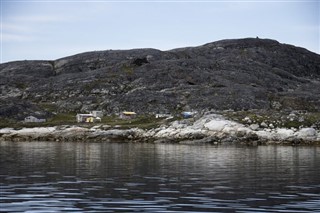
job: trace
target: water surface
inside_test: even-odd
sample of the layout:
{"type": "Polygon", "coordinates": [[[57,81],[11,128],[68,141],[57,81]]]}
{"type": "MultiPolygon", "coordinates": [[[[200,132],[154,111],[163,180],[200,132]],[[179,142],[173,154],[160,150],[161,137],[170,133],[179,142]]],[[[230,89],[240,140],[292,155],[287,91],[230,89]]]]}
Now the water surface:
{"type": "Polygon", "coordinates": [[[215,146],[195,146],[168,144],[96,143],[24,142],[19,143],[11,142],[0,142],[0,211],[5,212],[181,212],[320,212],[320,147],[263,146],[255,147],[215,146]]]}

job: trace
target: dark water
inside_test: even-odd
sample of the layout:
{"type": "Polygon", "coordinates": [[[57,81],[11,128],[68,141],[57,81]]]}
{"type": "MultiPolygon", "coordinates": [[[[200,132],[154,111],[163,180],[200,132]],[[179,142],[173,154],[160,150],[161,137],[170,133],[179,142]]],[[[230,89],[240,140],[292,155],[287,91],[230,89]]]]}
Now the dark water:
{"type": "Polygon", "coordinates": [[[252,147],[231,147],[171,145],[138,144],[116,143],[78,143],[36,142],[26,143],[0,142],[0,185],[1,189],[0,200],[0,207],[2,212],[177,212],[320,212],[320,147],[282,147],[278,146],[252,147]]]}

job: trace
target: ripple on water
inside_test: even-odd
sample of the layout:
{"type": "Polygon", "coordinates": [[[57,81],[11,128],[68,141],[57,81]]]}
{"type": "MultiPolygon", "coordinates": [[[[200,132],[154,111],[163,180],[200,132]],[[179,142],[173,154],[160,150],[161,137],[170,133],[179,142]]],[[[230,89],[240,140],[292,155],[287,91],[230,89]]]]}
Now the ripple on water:
{"type": "MultiPolygon", "coordinates": [[[[1,170],[0,181],[1,193],[0,198],[1,211],[10,212],[162,212],[313,212],[320,212],[320,190],[318,165],[320,165],[320,149],[313,148],[285,147],[257,147],[253,148],[217,147],[207,146],[203,147],[170,145],[134,144],[90,143],[44,143],[23,143],[23,147],[18,143],[11,147],[12,143],[6,143],[6,153],[14,159],[5,165],[6,171],[1,170]],[[34,150],[34,146],[43,148],[34,150]]],[[[4,149],[0,149],[0,156],[6,156],[2,154],[4,149]]]]}

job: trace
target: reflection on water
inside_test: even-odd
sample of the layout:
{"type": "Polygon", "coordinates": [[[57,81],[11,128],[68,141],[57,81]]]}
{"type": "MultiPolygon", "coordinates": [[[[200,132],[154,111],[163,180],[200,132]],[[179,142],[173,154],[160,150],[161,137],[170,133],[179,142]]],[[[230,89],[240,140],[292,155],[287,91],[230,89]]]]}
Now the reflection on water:
{"type": "Polygon", "coordinates": [[[1,189],[0,200],[0,211],[9,212],[29,211],[34,212],[172,212],[294,212],[320,212],[320,147],[285,147],[277,146],[241,147],[193,146],[177,145],[118,143],[76,143],[36,142],[26,143],[0,142],[0,185],[1,189]]]}

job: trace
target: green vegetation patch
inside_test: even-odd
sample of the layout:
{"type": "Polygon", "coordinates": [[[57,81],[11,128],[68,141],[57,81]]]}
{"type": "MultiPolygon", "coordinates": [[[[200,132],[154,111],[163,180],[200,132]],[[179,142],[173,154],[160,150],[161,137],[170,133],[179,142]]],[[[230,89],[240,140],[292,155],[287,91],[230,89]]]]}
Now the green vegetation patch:
{"type": "Polygon", "coordinates": [[[261,111],[257,110],[252,110],[250,111],[229,111],[220,113],[229,119],[233,120],[246,125],[257,124],[261,127],[284,128],[291,128],[312,127],[320,130],[320,112],[308,112],[294,111],[290,112],[284,111],[275,111],[273,110],[269,111],[265,110],[261,111]]]}
{"type": "Polygon", "coordinates": [[[64,125],[75,125],[77,123],[76,118],[76,113],[58,113],[51,118],[46,121],[48,122],[44,122],[49,126],[64,125]]]}
{"type": "Polygon", "coordinates": [[[57,105],[55,103],[47,102],[43,102],[39,103],[39,106],[43,109],[49,112],[55,112],[57,109],[57,105]]]}
{"type": "Polygon", "coordinates": [[[111,116],[107,116],[103,117],[101,122],[89,123],[78,123],[76,119],[76,113],[72,112],[70,113],[60,113],[56,114],[50,118],[48,118],[46,122],[36,123],[29,123],[19,122],[12,120],[4,119],[0,120],[0,128],[4,128],[8,127],[18,129],[25,127],[30,127],[28,128],[37,127],[44,127],[64,125],[75,125],[89,128],[98,125],[107,125],[111,128],[128,129],[132,128],[149,129],[156,128],[165,123],[170,122],[163,118],[157,118],[153,115],[140,115],[135,118],[129,119],[122,119],[115,115],[111,116]]]}
{"type": "Polygon", "coordinates": [[[145,129],[150,129],[158,127],[166,122],[163,118],[157,118],[156,119],[154,115],[140,115],[135,118],[129,119],[122,119],[120,118],[115,116],[111,116],[103,117],[102,120],[101,124],[110,125],[111,127],[115,127],[117,126],[122,129],[136,128],[145,129]]]}

